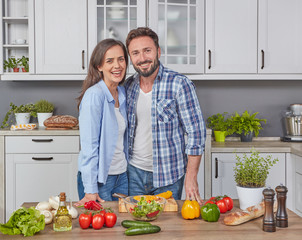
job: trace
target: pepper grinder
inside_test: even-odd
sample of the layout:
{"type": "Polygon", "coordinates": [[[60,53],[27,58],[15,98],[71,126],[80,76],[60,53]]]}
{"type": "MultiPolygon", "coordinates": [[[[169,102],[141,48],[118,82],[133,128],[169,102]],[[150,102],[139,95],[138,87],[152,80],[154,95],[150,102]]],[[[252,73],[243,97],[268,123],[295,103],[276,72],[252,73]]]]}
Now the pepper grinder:
{"type": "Polygon", "coordinates": [[[268,232],[275,232],[276,230],[276,226],[275,222],[273,209],[275,192],[274,191],[274,190],[270,188],[267,188],[263,190],[264,200],[265,206],[265,210],[263,220],[263,231],[268,232]]]}
{"type": "Polygon", "coordinates": [[[286,210],[286,195],[288,191],[288,189],[284,186],[281,184],[275,188],[277,195],[277,200],[278,206],[276,216],[276,226],[279,227],[284,228],[288,227],[288,216],[286,210]]]}

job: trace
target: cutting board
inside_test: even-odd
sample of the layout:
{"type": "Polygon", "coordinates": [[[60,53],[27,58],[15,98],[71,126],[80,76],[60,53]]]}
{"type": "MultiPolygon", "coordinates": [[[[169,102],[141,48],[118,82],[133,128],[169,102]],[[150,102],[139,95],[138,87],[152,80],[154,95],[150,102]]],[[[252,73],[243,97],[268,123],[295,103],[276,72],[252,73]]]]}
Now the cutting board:
{"type": "MultiPolygon", "coordinates": [[[[178,209],[178,206],[176,200],[172,197],[168,199],[167,200],[167,201],[165,205],[164,211],[170,212],[172,211],[176,211],[177,213],[178,209]]],[[[123,199],[119,199],[119,212],[127,212],[127,209],[125,208],[124,201],[123,199]]]]}

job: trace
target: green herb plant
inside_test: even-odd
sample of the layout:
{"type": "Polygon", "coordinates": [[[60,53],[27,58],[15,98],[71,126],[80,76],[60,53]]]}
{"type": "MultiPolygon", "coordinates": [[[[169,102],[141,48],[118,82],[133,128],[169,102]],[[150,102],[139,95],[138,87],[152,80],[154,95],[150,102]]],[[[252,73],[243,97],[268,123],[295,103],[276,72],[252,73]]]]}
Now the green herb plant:
{"type": "Polygon", "coordinates": [[[37,115],[37,113],[50,113],[54,111],[54,104],[53,104],[46,100],[42,99],[38,101],[34,104],[35,108],[33,115],[35,118],[37,115]]]}
{"type": "Polygon", "coordinates": [[[257,116],[258,112],[253,113],[249,113],[246,109],[241,115],[236,112],[235,111],[235,115],[231,116],[231,124],[233,133],[242,134],[246,135],[250,132],[254,132],[256,137],[258,136],[259,132],[259,130],[263,129],[261,123],[262,122],[266,123],[267,120],[266,119],[262,119],[256,118],[256,114],[257,116]]]}
{"type": "Polygon", "coordinates": [[[17,106],[11,102],[10,105],[11,108],[9,110],[6,114],[2,123],[1,128],[8,127],[9,125],[9,119],[12,114],[17,113],[30,113],[31,116],[35,116],[35,108],[34,104],[31,103],[23,105],[17,106]]]}
{"type": "Polygon", "coordinates": [[[20,62],[20,59],[16,59],[13,55],[12,57],[8,58],[8,60],[4,60],[4,68],[5,70],[10,68],[13,69],[18,67],[20,62]]]}
{"type": "Polygon", "coordinates": [[[25,71],[28,72],[29,70],[29,58],[24,56],[23,55],[21,59],[19,59],[19,61],[20,65],[24,67],[25,71]]]}
{"type": "Polygon", "coordinates": [[[229,113],[225,112],[223,113],[218,113],[211,116],[207,119],[207,126],[213,130],[216,131],[226,131],[226,135],[229,135],[233,133],[231,126],[232,122],[231,119],[226,115],[229,113]]]}
{"type": "Polygon", "coordinates": [[[260,157],[259,152],[253,149],[251,151],[251,156],[249,157],[244,153],[242,158],[236,154],[236,161],[237,159],[236,165],[234,168],[234,173],[235,181],[239,187],[249,187],[253,188],[260,187],[264,187],[269,173],[269,169],[275,164],[279,161],[278,158],[272,160],[272,155],[268,155],[267,157],[260,157]]]}

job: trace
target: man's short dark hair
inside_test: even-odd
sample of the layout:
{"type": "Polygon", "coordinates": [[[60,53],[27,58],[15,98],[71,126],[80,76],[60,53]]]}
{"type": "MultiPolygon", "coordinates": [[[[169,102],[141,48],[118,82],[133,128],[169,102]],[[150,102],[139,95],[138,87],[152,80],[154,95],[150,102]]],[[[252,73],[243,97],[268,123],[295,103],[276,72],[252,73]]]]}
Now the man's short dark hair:
{"type": "Polygon", "coordinates": [[[133,29],[130,31],[126,39],[126,46],[129,54],[129,50],[128,47],[131,41],[136,38],[139,37],[147,36],[151,38],[154,42],[155,45],[157,49],[159,48],[158,37],[158,35],[151,29],[147,27],[138,27],[140,28],[133,29]]]}

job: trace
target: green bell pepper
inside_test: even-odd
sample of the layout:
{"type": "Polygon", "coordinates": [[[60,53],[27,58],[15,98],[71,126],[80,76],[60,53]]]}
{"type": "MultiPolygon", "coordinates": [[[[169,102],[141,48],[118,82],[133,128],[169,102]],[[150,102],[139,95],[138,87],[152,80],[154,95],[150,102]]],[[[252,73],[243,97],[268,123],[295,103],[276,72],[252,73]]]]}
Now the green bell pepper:
{"type": "Polygon", "coordinates": [[[217,205],[216,204],[208,203],[207,204],[201,207],[201,215],[203,219],[209,222],[217,222],[220,216],[220,211],[217,205]]]}

